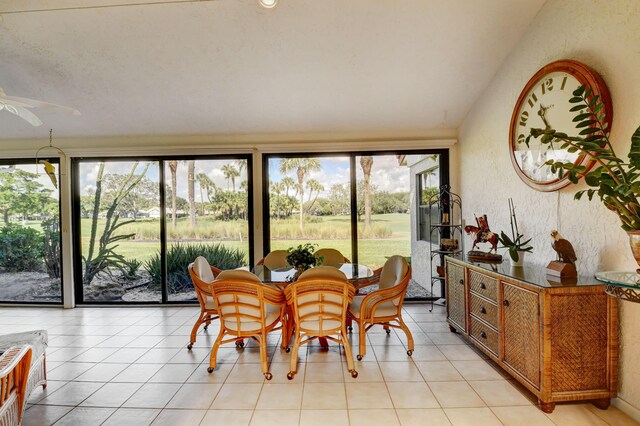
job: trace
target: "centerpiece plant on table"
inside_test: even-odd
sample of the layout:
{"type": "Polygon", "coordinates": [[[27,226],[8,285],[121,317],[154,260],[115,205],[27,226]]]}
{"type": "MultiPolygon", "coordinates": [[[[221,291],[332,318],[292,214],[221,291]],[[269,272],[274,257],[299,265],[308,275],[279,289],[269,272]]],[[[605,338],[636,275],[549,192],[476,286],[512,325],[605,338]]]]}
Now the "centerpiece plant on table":
{"type": "Polygon", "coordinates": [[[288,253],[286,258],[287,262],[295,268],[296,272],[293,278],[294,282],[302,272],[316,265],[318,259],[315,256],[315,244],[310,243],[306,243],[295,247],[288,248],[288,253]]]}
{"type": "Polygon", "coordinates": [[[595,167],[590,170],[585,166],[572,163],[549,160],[545,163],[561,178],[566,175],[570,182],[577,184],[580,177],[584,176],[585,182],[590,188],[576,192],[574,199],[580,199],[586,194],[590,201],[596,194],[606,207],[617,214],[621,222],[621,226],[628,234],[632,251],[636,260],[640,266],[640,204],[637,199],[640,195],[640,126],[636,129],[631,138],[631,145],[627,161],[616,155],[610,139],[610,133],[603,110],[603,102],[584,85],[576,89],[569,101],[571,105],[570,112],[576,113],[572,121],[577,123],[576,128],[580,129],[578,135],[574,136],[549,128],[545,129],[534,128],[524,141],[528,145],[532,137],[552,148],[558,145],[572,153],[579,153],[593,162],[595,167]]]}
{"type": "Polygon", "coordinates": [[[522,264],[525,252],[532,252],[533,247],[529,245],[531,238],[524,241],[524,235],[519,233],[516,214],[515,213],[515,208],[512,199],[508,199],[509,204],[510,220],[511,236],[508,236],[503,230],[498,238],[503,248],[507,248],[510,256],[513,262],[513,266],[521,266],[522,264]]]}

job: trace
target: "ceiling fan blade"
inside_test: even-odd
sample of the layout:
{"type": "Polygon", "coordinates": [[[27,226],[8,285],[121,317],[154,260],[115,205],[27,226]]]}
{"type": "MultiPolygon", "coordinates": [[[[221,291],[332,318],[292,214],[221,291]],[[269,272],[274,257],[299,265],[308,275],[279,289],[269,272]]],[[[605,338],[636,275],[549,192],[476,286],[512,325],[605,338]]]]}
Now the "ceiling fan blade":
{"type": "Polygon", "coordinates": [[[26,98],[10,96],[5,95],[3,98],[11,102],[17,102],[28,105],[31,107],[43,108],[62,113],[76,115],[81,115],[80,111],[76,109],[69,107],[57,104],[26,98]]]}
{"type": "Polygon", "coordinates": [[[35,127],[39,126],[43,124],[41,120],[34,114],[27,109],[23,107],[19,106],[4,104],[5,105],[0,104],[0,110],[4,109],[13,114],[14,114],[30,123],[31,125],[35,127]]]}
{"type": "Polygon", "coordinates": [[[6,96],[4,97],[0,95],[0,104],[5,104],[10,105],[19,106],[27,108],[31,108],[34,106],[33,105],[26,103],[17,101],[14,99],[9,100],[6,96]]]}

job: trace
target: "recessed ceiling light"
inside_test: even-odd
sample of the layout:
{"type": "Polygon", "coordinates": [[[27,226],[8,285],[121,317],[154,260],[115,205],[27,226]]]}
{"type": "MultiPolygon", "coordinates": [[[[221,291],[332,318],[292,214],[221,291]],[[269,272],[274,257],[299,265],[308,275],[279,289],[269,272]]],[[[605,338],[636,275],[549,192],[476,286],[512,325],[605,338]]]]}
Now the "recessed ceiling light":
{"type": "Polygon", "coordinates": [[[258,0],[258,2],[262,7],[267,8],[274,8],[276,5],[278,0],[258,0]]]}

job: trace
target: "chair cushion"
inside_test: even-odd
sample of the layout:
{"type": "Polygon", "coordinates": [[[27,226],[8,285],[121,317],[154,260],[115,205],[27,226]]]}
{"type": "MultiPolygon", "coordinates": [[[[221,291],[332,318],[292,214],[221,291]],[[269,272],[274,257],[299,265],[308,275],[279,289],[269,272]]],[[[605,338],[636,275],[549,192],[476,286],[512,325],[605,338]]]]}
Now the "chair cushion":
{"type": "Polygon", "coordinates": [[[268,269],[272,270],[289,266],[288,262],[287,262],[286,258],[289,252],[285,250],[274,250],[268,254],[264,259],[264,264],[268,269]]]}
{"type": "MultiPolygon", "coordinates": [[[[398,312],[398,307],[391,301],[387,301],[377,306],[375,313],[375,317],[395,316],[398,312]]],[[[361,304],[366,296],[355,296],[353,302],[349,305],[349,311],[354,317],[359,319],[360,317],[361,304]]]]}
{"type": "Polygon", "coordinates": [[[216,279],[207,260],[202,256],[198,256],[195,260],[193,264],[193,269],[197,276],[203,281],[207,283],[210,283],[216,279]]]}
{"type": "MultiPolygon", "coordinates": [[[[380,277],[379,286],[380,289],[386,289],[392,287],[401,282],[408,272],[408,265],[404,257],[398,255],[394,255],[387,260],[383,266],[380,277]]],[[[393,300],[393,304],[397,306],[401,300],[399,298],[393,300]]]]}
{"type": "MultiPolygon", "coordinates": [[[[268,326],[278,322],[280,318],[281,307],[268,304],[265,305],[265,325],[268,326]]],[[[260,331],[261,327],[261,323],[257,321],[254,321],[248,318],[240,318],[240,331],[246,332],[255,331],[260,331]]],[[[235,317],[226,320],[223,315],[224,326],[227,328],[234,331],[238,331],[237,322],[235,317]]],[[[255,312],[251,312],[252,315],[255,315],[255,312]]]]}
{"type": "Polygon", "coordinates": [[[319,266],[312,268],[305,271],[300,275],[299,280],[311,278],[322,278],[322,277],[341,280],[347,280],[346,276],[343,272],[336,268],[331,266],[319,266]]]}
{"type": "Polygon", "coordinates": [[[27,344],[31,345],[33,349],[32,360],[32,365],[45,353],[48,343],[48,334],[46,330],[36,330],[32,331],[9,334],[0,336],[0,355],[11,347],[27,344]]]}
{"type": "Polygon", "coordinates": [[[315,254],[316,258],[323,257],[319,265],[337,266],[341,264],[345,263],[345,258],[343,254],[339,251],[335,249],[329,248],[324,248],[316,251],[315,254]]]}
{"type": "Polygon", "coordinates": [[[216,280],[230,279],[235,280],[247,280],[255,282],[260,282],[260,279],[254,274],[248,271],[244,270],[226,270],[220,272],[216,280]]]}
{"type": "MultiPolygon", "coordinates": [[[[319,334],[320,328],[320,321],[316,320],[309,320],[307,321],[302,321],[300,325],[302,329],[318,332],[319,334]]],[[[331,319],[327,320],[325,319],[322,323],[322,327],[323,331],[339,329],[342,325],[341,321],[331,319]]]]}

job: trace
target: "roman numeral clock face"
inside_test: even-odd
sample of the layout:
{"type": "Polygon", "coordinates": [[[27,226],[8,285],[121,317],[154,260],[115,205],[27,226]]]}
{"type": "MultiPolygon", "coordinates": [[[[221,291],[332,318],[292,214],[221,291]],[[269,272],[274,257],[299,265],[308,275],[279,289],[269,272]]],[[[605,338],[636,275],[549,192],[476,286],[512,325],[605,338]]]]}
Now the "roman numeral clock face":
{"type": "Polygon", "coordinates": [[[522,91],[513,112],[510,129],[510,140],[511,158],[515,169],[520,178],[528,185],[537,190],[544,191],[554,191],[571,183],[565,178],[559,179],[544,162],[551,160],[585,165],[589,167],[585,157],[560,148],[561,144],[545,145],[541,144],[538,139],[530,138],[528,147],[525,141],[532,128],[547,129],[554,129],[575,137],[579,132],[573,119],[576,113],[568,111],[572,105],[568,102],[573,95],[573,91],[584,84],[603,100],[606,117],[611,120],[611,102],[608,90],[602,79],[593,71],[584,65],[575,61],[564,60],[552,63],[544,67],[533,76],[522,91]]]}

